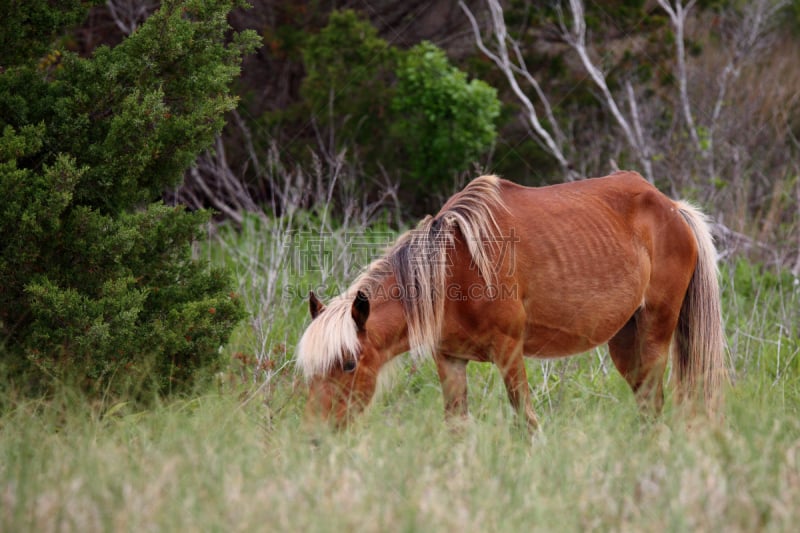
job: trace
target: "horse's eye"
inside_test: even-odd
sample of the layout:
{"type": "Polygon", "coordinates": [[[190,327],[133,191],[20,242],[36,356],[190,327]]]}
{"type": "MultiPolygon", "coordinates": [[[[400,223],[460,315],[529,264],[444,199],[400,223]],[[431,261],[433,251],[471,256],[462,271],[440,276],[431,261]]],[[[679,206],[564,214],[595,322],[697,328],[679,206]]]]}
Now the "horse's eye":
{"type": "Polygon", "coordinates": [[[342,367],[344,372],[348,373],[352,372],[356,369],[357,363],[355,359],[348,359],[343,362],[343,363],[342,367]]]}

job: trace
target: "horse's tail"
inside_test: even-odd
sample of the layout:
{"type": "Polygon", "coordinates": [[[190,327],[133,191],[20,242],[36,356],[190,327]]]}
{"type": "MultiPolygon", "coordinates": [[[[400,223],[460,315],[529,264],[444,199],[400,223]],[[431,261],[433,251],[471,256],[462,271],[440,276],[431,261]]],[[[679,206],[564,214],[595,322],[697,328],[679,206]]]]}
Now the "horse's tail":
{"type": "Polygon", "coordinates": [[[678,209],[690,227],[697,242],[698,258],[680,313],[673,344],[673,366],[680,400],[704,401],[707,411],[714,412],[721,406],[721,389],[726,378],[724,359],[725,342],[722,321],[716,252],[706,216],[695,207],[685,202],[677,202],[678,209]]]}

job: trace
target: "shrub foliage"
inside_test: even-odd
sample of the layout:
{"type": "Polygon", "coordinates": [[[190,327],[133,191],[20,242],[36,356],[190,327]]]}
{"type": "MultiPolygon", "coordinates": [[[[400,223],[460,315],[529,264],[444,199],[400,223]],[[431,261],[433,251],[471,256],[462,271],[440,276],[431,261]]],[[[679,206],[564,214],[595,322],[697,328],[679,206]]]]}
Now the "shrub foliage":
{"type": "MultiPolygon", "coordinates": [[[[228,89],[239,68],[241,57],[256,44],[251,32],[236,33],[226,42],[227,14],[239,2],[235,0],[170,0],[118,47],[100,47],[89,59],[55,49],[42,61],[14,48],[8,57],[21,59],[0,69],[0,234],[0,361],[10,375],[25,378],[34,392],[53,379],[79,378],[88,391],[120,391],[134,385],[161,392],[184,389],[195,371],[217,361],[219,348],[243,313],[226,274],[193,257],[191,243],[202,236],[202,225],[210,215],[165,205],[158,200],[165,189],[180,183],[184,171],[223,126],[223,114],[236,104],[228,89]]],[[[16,39],[11,47],[33,47],[29,39],[16,39]]],[[[16,20],[11,16],[0,21],[0,28],[16,20]]],[[[38,10],[59,10],[35,3],[38,10]]],[[[44,20],[61,20],[55,13],[44,20]]],[[[30,34],[46,35],[43,28],[30,34]]]]}
{"type": "Polygon", "coordinates": [[[444,181],[452,172],[465,170],[491,146],[496,136],[495,122],[500,112],[500,105],[495,89],[477,79],[468,81],[465,73],[451,65],[444,52],[431,43],[423,42],[407,51],[400,60],[396,93],[391,104],[399,119],[394,122],[393,132],[396,139],[401,139],[408,155],[409,172],[416,183],[428,185],[444,181]]]}
{"type": "Polygon", "coordinates": [[[303,53],[306,74],[301,90],[305,105],[316,123],[336,133],[337,149],[354,149],[369,173],[381,172],[380,166],[390,169],[390,174],[400,177],[417,192],[421,189],[427,193],[452,184],[453,175],[466,170],[493,145],[496,135],[495,124],[501,110],[495,89],[478,79],[468,80],[466,73],[452,65],[443,51],[427,41],[406,50],[393,47],[380,37],[372,25],[352,11],[332,12],[327,26],[307,40],[303,53]]]}

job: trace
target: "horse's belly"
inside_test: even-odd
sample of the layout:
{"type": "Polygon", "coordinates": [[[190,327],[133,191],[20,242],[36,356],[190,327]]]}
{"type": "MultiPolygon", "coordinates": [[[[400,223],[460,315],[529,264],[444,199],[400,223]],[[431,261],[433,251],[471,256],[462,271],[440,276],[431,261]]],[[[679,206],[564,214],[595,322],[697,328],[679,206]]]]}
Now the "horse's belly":
{"type": "Polygon", "coordinates": [[[572,240],[574,247],[568,249],[547,245],[538,248],[551,248],[561,252],[536,256],[534,247],[523,249],[527,260],[518,264],[530,264],[529,269],[517,271],[518,279],[523,287],[522,300],[526,315],[524,349],[526,355],[537,357],[558,357],[583,352],[605,343],[619,331],[643,303],[650,274],[649,254],[643,249],[632,242],[605,241],[602,246],[577,236],[572,240]]]}
{"type": "Polygon", "coordinates": [[[548,293],[539,292],[541,296],[528,302],[524,342],[524,352],[527,356],[538,357],[559,357],[584,352],[606,343],[626,324],[643,302],[643,283],[632,283],[614,286],[610,283],[605,290],[592,291],[588,290],[575,292],[553,290],[548,293]]]}
{"type": "Polygon", "coordinates": [[[529,330],[524,343],[524,355],[528,357],[545,358],[563,357],[590,350],[608,341],[616,331],[605,334],[601,337],[593,337],[582,335],[556,328],[536,327],[529,330]]]}

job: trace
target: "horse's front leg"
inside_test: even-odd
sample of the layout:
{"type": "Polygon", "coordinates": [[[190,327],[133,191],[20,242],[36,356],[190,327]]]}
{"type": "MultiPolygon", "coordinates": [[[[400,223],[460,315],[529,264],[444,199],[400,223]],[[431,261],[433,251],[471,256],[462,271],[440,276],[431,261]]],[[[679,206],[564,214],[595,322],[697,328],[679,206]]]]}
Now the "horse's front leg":
{"type": "Polygon", "coordinates": [[[522,352],[521,343],[514,349],[501,352],[495,355],[494,361],[502,375],[510,403],[520,417],[524,417],[528,430],[535,431],[539,426],[538,420],[533,409],[527,375],[522,352]]]}
{"type": "Polygon", "coordinates": [[[468,360],[454,357],[439,353],[435,358],[438,373],[442,388],[444,403],[445,415],[448,420],[459,418],[462,419],[466,418],[468,414],[467,393],[467,385],[466,368],[468,360]]]}

